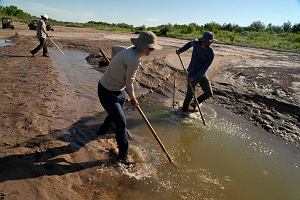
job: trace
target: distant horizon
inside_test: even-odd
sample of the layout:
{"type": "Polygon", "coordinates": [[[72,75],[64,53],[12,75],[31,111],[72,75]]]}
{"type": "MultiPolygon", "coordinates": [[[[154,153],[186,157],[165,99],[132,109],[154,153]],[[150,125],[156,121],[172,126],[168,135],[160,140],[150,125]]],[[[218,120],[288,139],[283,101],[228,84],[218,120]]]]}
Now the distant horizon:
{"type": "MultiPolygon", "coordinates": [[[[180,3],[176,0],[168,3],[164,2],[160,2],[160,7],[145,4],[142,2],[134,2],[134,0],[125,0],[121,2],[111,1],[112,2],[91,0],[89,4],[82,4],[82,1],[60,0],[55,0],[43,2],[36,0],[29,0],[25,2],[18,0],[9,0],[11,1],[2,0],[0,5],[5,6],[13,5],[34,16],[39,16],[45,12],[51,19],[60,21],[80,23],[85,23],[91,21],[113,23],[125,23],[130,25],[139,26],[144,25],[148,27],[169,24],[186,24],[195,23],[202,26],[206,23],[215,22],[219,24],[229,23],[241,26],[248,26],[255,21],[260,21],[267,25],[271,23],[280,27],[284,22],[290,22],[294,24],[300,23],[300,0],[278,0],[278,2],[267,0],[258,4],[259,0],[255,0],[251,2],[239,0],[233,0],[232,5],[228,5],[223,2],[219,4],[220,0],[215,0],[208,3],[202,3],[198,0],[187,0],[185,4],[180,3]],[[138,9],[148,6],[159,11],[164,11],[162,15],[147,14],[150,10],[141,11],[138,9]],[[200,4],[213,6],[213,10],[208,9],[203,11],[200,7],[197,11],[197,6],[187,7],[188,2],[192,5],[200,4]],[[244,2],[248,2],[248,8],[240,14],[241,10],[237,9],[241,6],[245,6],[244,2]],[[235,11],[221,15],[227,9],[235,11]],[[216,13],[216,10],[221,10],[221,13],[216,13]],[[241,15],[237,18],[234,18],[235,15],[241,15]],[[163,9],[169,7],[170,10],[163,9]],[[80,9],[84,6],[85,10],[80,9]],[[268,7],[268,10],[262,7],[268,7]],[[230,7],[222,7],[224,5],[230,7]],[[171,10],[172,7],[176,10],[171,10]],[[205,14],[199,14],[203,12],[205,14]],[[233,16],[227,16],[229,14],[233,16]]],[[[160,0],[153,0],[153,5],[160,0]]]]}

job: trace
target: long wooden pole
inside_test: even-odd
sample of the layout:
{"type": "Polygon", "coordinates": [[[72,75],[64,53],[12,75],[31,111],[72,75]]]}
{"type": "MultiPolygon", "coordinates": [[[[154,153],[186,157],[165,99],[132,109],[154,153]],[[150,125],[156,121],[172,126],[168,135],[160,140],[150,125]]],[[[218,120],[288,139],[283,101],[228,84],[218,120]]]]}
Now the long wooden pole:
{"type": "MultiPolygon", "coordinates": [[[[205,120],[201,111],[200,106],[196,97],[195,90],[194,90],[192,85],[190,81],[188,81],[188,84],[191,89],[193,93],[193,97],[195,101],[201,117],[202,121],[204,125],[205,127],[206,125],[205,120]]],[[[178,56],[180,60],[182,66],[187,76],[188,79],[188,73],[186,69],[182,60],[181,56],[178,54],[178,56]]]]}
{"type": "Polygon", "coordinates": [[[110,61],[103,50],[100,48],[100,52],[106,60],[109,64],[110,62],[110,61]]]}
{"type": "Polygon", "coordinates": [[[175,100],[176,86],[176,75],[174,75],[173,86],[173,98],[172,101],[173,99],[172,104],[173,109],[175,109],[175,100]]]}
{"type": "Polygon", "coordinates": [[[53,40],[50,36],[48,36],[50,40],[57,48],[63,55],[64,53],[59,47],[53,40]]]}
{"type": "MultiPolygon", "coordinates": [[[[149,121],[142,110],[139,105],[136,107],[138,111],[147,125],[154,137],[162,149],[170,163],[174,165],[175,167],[175,164],[173,160],[171,158],[163,144],[153,128],[149,121]]],[[[101,48],[100,47],[100,51],[103,56],[104,56],[108,63],[109,62],[110,64],[110,61],[105,54],[101,48]]]]}
{"type": "Polygon", "coordinates": [[[154,137],[162,149],[169,161],[171,163],[174,165],[176,164],[174,162],[168,153],[166,149],[160,139],[155,131],[147,118],[139,106],[136,107],[138,111],[141,115],[147,125],[152,133],[154,137]]]}

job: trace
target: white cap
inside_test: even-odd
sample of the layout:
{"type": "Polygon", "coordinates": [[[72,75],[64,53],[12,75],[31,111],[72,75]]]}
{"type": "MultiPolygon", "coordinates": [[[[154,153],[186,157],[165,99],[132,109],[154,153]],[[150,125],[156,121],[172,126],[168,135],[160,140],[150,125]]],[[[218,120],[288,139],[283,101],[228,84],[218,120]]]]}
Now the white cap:
{"type": "Polygon", "coordinates": [[[48,19],[48,15],[47,14],[44,14],[40,16],[46,19],[48,19]]]}

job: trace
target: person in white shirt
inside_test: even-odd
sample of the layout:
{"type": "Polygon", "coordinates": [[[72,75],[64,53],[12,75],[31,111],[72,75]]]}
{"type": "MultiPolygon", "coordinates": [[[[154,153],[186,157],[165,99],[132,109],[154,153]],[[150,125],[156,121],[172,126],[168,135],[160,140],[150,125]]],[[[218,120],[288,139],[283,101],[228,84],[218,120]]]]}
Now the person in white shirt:
{"type": "Polygon", "coordinates": [[[45,57],[49,57],[48,52],[46,40],[46,37],[48,37],[48,33],[46,31],[46,21],[48,20],[48,16],[45,14],[43,15],[41,15],[41,19],[38,21],[37,26],[37,38],[38,38],[40,43],[36,48],[29,52],[33,55],[31,56],[35,56],[35,54],[43,48],[43,56],[45,57]]]}
{"type": "Polygon", "coordinates": [[[144,56],[148,56],[154,49],[158,50],[162,48],[157,42],[157,38],[155,34],[149,31],[140,33],[139,37],[131,39],[133,46],[127,48],[116,54],[109,65],[108,69],[101,78],[98,84],[98,94],[101,104],[108,114],[99,131],[100,136],[106,134],[109,128],[109,124],[113,121],[116,126],[116,136],[119,152],[118,158],[121,162],[128,163],[127,153],[128,155],[128,136],[126,128],[126,119],[123,108],[125,100],[125,89],[129,96],[131,104],[136,108],[139,104],[135,96],[133,84],[137,71],[141,64],[141,58],[144,56]]]}

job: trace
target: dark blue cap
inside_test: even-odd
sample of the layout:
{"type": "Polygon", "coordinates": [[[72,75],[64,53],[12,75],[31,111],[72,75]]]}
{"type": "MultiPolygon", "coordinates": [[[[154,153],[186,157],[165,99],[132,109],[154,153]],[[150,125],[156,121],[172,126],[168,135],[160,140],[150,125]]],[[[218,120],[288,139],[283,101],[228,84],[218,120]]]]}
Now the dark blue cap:
{"type": "Polygon", "coordinates": [[[214,39],[214,33],[212,32],[207,31],[209,32],[204,32],[202,38],[199,38],[199,41],[204,42],[208,42],[213,43],[218,41],[214,39]]]}

